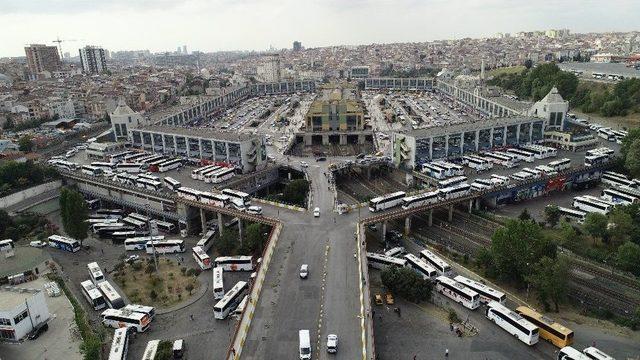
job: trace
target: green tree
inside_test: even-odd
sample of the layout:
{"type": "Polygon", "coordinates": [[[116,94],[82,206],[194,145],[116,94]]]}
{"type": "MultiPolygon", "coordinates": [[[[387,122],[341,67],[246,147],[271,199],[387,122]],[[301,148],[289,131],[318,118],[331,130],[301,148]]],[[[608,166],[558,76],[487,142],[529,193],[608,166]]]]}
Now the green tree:
{"type": "Polygon", "coordinates": [[[617,253],[616,257],[617,265],[623,270],[631,272],[637,276],[640,276],[640,245],[630,242],[626,242],[619,247],[617,253]]]}
{"type": "Polygon", "coordinates": [[[61,215],[65,232],[71,237],[80,241],[81,247],[88,234],[88,223],[86,222],[89,212],[84,197],[77,191],[67,188],[63,188],[61,192],[60,201],[61,215]]]}
{"type": "Polygon", "coordinates": [[[568,262],[564,257],[554,259],[544,256],[534,267],[533,272],[527,279],[537,292],[539,299],[548,311],[549,301],[554,304],[555,312],[559,312],[559,304],[563,302],[566,298],[567,292],[567,283],[569,267],[568,262]]]}
{"type": "Polygon", "coordinates": [[[623,158],[625,158],[632,143],[640,139],[640,128],[632,128],[634,129],[629,129],[628,133],[629,134],[622,139],[622,143],[620,147],[620,152],[623,158]]]}
{"type": "Polygon", "coordinates": [[[586,232],[590,235],[596,238],[603,238],[606,236],[607,232],[608,219],[605,215],[598,213],[593,212],[587,214],[583,225],[586,232]]]}
{"type": "Polygon", "coordinates": [[[19,148],[20,151],[25,152],[30,152],[32,151],[34,147],[34,143],[30,135],[25,135],[20,138],[18,142],[19,148]]]}
{"type": "Polygon", "coordinates": [[[635,228],[632,217],[622,208],[616,208],[609,214],[609,218],[608,231],[609,239],[613,245],[617,246],[621,244],[630,239],[631,234],[634,232],[635,228]]]}
{"type": "Polygon", "coordinates": [[[159,344],[158,345],[158,349],[154,358],[156,360],[171,360],[174,358],[173,355],[173,344],[171,341],[165,340],[161,340],[159,344]]]}
{"type": "Polygon", "coordinates": [[[252,223],[246,227],[244,234],[243,247],[240,251],[244,254],[261,254],[268,235],[268,228],[258,223],[252,223]]]}
{"type": "Polygon", "coordinates": [[[518,217],[519,219],[524,221],[527,220],[531,220],[531,216],[526,208],[525,207],[518,217]]]}
{"type": "Polygon", "coordinates": [[[194,289],[194,287],[193,283],[189,282],[191,283],[189,283],[185,286],[185,290],[188,291],[189,295],[191,295],[191,294],[194,289]]]}
{"type": "Polygon", "coordinates": [[[218,252],[222,256],[228,256],[233,255],[235,249],[236,249],[238,241],[236,233],[228,229],[226,231],[222,232],[218,241],[214,243],[218,252]]]}
{"type": "Polygon", "coordinates": [[[309,187],[309,182],[304,179],[295,179],[288,183],[283,190],[283,200],[287,202],[301,206],[305,205],[306,194],[307,194],[309,187]]]}
{"type": "Polygon", "coordinates": [[[624,161],[625,167],[633,177],[640,177],[640,139],[636,139],[631,143],[626,151],[626,155],[624,161]]]}
{"type": "Polygon", "coordinates": [[[561,214],[559,209],[558,206],[554,205],[549,205],[545,207],[545,220],[551,227],[555,227],[558,223],[560,219],[561,214]]]}
{"type": "Polygon", "coordinates": [[[410,301],[419,303],[430,298],[432,287],[431,282],[425,280],[411,269],[405,268],[390,267],[382,271],[381,278],[383,285],[392,292],[410,301]]]}
{"type": "Polygon", "coordinates": [[[3,125],[3,129],[8,130],[13,129],[15,125],[13,118],[9,117],[3,125]]]}

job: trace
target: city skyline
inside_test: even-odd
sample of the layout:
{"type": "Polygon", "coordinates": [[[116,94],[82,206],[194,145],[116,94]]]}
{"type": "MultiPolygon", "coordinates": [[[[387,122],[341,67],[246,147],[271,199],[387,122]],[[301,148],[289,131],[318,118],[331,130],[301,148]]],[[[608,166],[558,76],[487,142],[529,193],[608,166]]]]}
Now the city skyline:
{"type": "Polygon", "coordinates": [[[620,0],[605,4],[597,1],[567,1],[560,3],[549,1],[528,2],[503,0],[458,2],[402,0],[394,2],[383,0],[355,0],[345,4],[338,1],[311,1],[303,7],[291,0],[279,1],[258,1],[248,0],[237,2],[222,0],[210,2],[195,0],[179,3],[167,1],[114,1],[94,4],[79,0],[50,3],[45,1],[21,2],[13,0],[3,0],[3,13],[0,17],[5,33],[16,34],[10,38],[6,36],[0,44],[0,57],[24,56],[24,45],[32,43],[55,45],[54,38],[83,40],[62,42],[63,51],[73,54],[84,45],[98,45],[113,51],[124,50],[148,49],[153,52],[174,51],[177,46],[186,44],[190,50],[198,50],[206,52],[244,50],[262,51],[270,48],[290,48],[294,40],[300,40],[304,47],[321,47],[335,45],[361,45],[375,43],[419,42],[449,39],[490,37],[499,32],[510,33],[558,28],[567,28],[576,33],[594,32],[631,31],[636,29],[634,14],[640,13],[640,3],[626,0],[620,0]],[[517,14],[528,14],[524,18],[517,14]]]}

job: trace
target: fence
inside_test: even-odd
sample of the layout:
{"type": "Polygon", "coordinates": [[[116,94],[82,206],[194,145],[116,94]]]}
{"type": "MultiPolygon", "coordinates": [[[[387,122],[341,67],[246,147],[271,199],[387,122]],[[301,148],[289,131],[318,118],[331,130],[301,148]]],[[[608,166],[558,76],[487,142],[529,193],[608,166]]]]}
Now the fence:
{"type": "Polygon", "coordinates": [[[0,198],[0,208],[5,209],[9,207],[17,204],[28,199],[49,191],[53,190],[62,186],[62,181],[60,180],[50,182],[32,187],[26,189],[9,195],[4,197],[0,198]]]}

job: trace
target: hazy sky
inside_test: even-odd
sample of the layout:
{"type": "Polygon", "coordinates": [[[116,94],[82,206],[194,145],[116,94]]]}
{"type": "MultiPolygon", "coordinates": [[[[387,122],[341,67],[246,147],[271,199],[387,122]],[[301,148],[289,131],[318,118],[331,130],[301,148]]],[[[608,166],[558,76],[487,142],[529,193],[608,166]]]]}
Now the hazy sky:
{"type": "Polygon", "coordinates": [[[213,51],[222,50],[263,50],[272,46],[277,48],[290,47],[293,40],[299,40],[307,47],[347,44],[360,44],[421,41],[467,37],[491,36],[498,32],[512,32],[553,28],[568,28],[575,32],[640,30],[640,0],[388,0],[188,0],[182,1],[160,0],[0,0],[0,56],[24,56],[24,44],[33,43],[53,44],[55,38],[80,40],[63,43],[63,51],[77,55],[77,49],[84,45],[99,45],[111,50],[146,49],[153,51],[175,51],[177,46],[185,44],[189,50],[213,51]]]}

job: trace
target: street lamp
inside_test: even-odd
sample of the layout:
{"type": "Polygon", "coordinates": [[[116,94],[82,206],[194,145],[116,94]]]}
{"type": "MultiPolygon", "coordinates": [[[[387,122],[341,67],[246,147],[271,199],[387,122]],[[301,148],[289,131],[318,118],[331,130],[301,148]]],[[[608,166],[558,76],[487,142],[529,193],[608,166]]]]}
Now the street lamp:
{"type": "Polygon", "coordinates": [[[158,268],[157,255],[153,237],[155,235],[153,235],[150,223],[150,214],[149,216],[150,205],[148,202],[145,206],[147,221],[147,228],[149,232],[151,241],[150,241],[152,246],[154,263],[156,272],[158,272],[158,268]]]}

